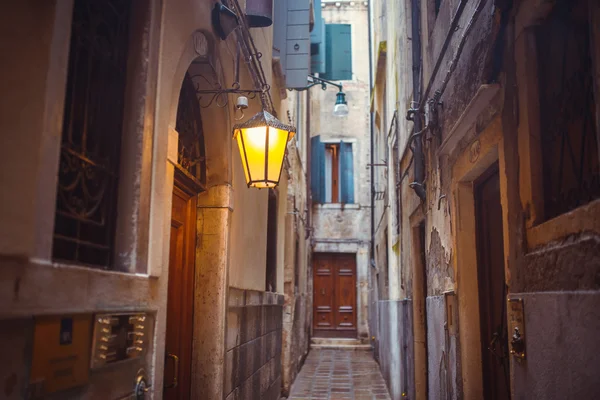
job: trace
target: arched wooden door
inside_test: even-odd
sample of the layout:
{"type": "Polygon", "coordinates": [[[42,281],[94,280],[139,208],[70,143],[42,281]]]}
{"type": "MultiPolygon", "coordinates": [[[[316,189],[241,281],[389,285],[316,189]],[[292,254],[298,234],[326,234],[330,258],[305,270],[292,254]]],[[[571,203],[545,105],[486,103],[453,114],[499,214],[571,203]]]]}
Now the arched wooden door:
{"type": "Polygon", "coordinates": [[[195,87],[190,76],[186,75],[182,87],[179,100],[176,129],[179,133],[178,154],[178,164],[175,168],[170,237],[169,271],[167,313],[167,327],[165,353],[164,386],[163,397],[167,400],[190,400],[193,331],[195,274],[197,209],[197,194],[204,190],[204,181],[206,177],[203,135],[199,104],[196,96],[195,87]]]}

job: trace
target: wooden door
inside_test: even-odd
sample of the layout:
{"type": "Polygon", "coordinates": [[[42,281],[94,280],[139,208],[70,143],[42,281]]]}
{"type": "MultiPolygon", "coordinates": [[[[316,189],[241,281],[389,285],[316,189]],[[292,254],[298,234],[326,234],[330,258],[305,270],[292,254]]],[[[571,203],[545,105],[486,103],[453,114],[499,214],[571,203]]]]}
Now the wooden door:
{"type": "Polygon", "coordinates": [[[483,382],[485,400],[499,400],[510,399],[510,380],[506,307],[506,287],[505,283],[502,211],[500,196],[500,182],[497,168],[488,172],[476,186],[477,240],[479,295],[483,382]]]}
{"type": "Polygon", "coordinates": [[[167,318],[166,345],[163,398],[167,400],[177,400],[190,399],[190,388],[193,324],[193,304],[195,263],[196,194],[177,181],[173,192],[170,243],[167,318]]]}
{"type": "Polygon", "coordinates": [[[313,328],[315,336],[326,337],[356,337],[356,265],[355,254],[315,253],[314,258],[314,265],[313,328]]]}

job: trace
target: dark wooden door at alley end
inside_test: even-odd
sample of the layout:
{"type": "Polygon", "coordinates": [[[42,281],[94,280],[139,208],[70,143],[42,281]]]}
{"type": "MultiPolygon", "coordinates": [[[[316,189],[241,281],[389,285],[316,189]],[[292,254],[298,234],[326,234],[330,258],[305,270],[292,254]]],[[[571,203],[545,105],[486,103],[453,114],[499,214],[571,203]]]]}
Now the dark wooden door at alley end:
{"type": "Polygon", "coordinates": [[[341,337],[356,338],[356,259],[356,255],[351,253],[315,253],[313,258],[314,272],[313,332],[315,337],[341,337]]]}

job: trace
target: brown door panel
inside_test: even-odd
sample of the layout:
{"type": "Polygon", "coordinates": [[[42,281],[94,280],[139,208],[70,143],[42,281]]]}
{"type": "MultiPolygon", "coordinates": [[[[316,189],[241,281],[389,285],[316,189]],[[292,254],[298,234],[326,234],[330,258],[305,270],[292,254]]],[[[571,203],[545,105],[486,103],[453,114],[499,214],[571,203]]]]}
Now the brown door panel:
{"type": "Polygon", "coordinates": [[[506,304],[502,215],[502,208],[500,198],[500,181],[497,169],[492,169],[476,184],[477,239],[478,273],[482,362],[482,373],[485,398],[492,400],[501,400],[510,399],[508,347],[508,336],[506,324],[506,304]]]}
{"type": "Polygon", "coordinates": [[[356,266],[354,254],[332,254],[316,253],[314,259],[314,320],[313,328],[315,331],[315,335],[319,336],[319,331],[324,333],[329,332],[328,336],[335,335],[335,332],[340,332],[339,336],[348,337],[356,328],[356,266]]]}
{"type": "Polygon", "coordinates": [[[165,354],[164,385],[169,388],[164,389],[163,396],[164,400],[181,400],[190,398],[190,386],[192,346],[193,300],[195,264],[196,197],[179,187],[175,187],[173,192],[169,262],[169,273],[167,307],[167,324],[165,354]],[[178,375],[174,375],[177,369],[178,375]]]}

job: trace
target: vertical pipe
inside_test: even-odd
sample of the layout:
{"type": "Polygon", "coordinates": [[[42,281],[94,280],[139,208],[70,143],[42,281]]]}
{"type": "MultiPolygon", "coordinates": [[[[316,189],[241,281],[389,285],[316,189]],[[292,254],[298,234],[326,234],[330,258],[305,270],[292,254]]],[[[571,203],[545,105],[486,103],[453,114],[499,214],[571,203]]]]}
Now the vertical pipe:
{"type": "MultiPolygon", "coordinates": [[[[374,247],[375,225],[375,197],[374,199],[375,192],[374,181],[375,177],[374,168],[374,115],[373,111],[370,111],[370,166],[371,196],[370,221],[371,227],[370,260],[370,264],[374,266],[374,247]]],[[[372,95],[374,86],[373,71],[373,67],[372,18],[372,10],[373,2],[369,2],[368,7],[368,35],[369,49],[368,47],[369,55],[369,85],[370,95],[372,95]]]]}
{"type": "MultiPolygon", "coordinates": [[[[311,114],[310,95],[310,91],[306,90],[306,122],[305,127],[306,165],[305,171],[310,171],[311,161],[311,114]]],[[[310,237],[312,225],[312,207],[311,184],[311,172],[307,172],[305,179],[306,183],[307,203],[306,240],[310,237]]],[[[298,105],[300,101],[300,92],[298,92],[298,105]]],[[[300,118],[299,114],[298,118],[300,118]]]]}
{"type": "Polygon", "coordinates": [[[421,100],[421,73],[422,69],[421,62],[421,39],[420,20],[421,16],[420,7],[420,0],[412,0],[411,6],[412,30],[412,44],[413,100],[415,106],[411,107],[418,110],[413,114],[414,130],[413,136],[414,148],[414,182],[409,185],[416,193],[423,202],[426,195],[424,187],[424,158],[422,142],[420,134],[414,135],[422,131],[422,123],[418,105],[421,100]]]}

